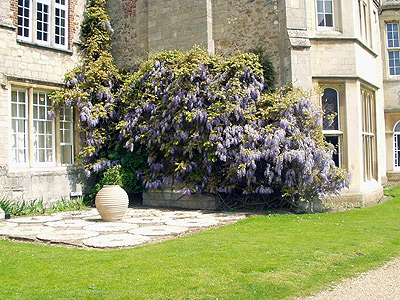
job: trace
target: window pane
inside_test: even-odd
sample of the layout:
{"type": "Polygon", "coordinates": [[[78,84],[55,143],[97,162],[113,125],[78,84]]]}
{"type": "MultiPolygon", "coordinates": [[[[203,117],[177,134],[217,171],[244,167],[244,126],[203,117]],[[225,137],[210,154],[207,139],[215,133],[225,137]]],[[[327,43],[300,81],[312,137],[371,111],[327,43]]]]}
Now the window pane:
{"type": "Polygon", "coordinates": [[[319,13],[323,13],[324,11],[324,2],[322,0],[318,0],[317,3],[317,12],[319,13]]]}
{"type": "Polygon", "coordinates": [[[326,1],[325,4],[325,13],[327,13],[331,14],[333,12],[332,7],[332,2],[330,1],[326,1]]]}
{"type": "Polygon", "coordinates": [[[17,109],[18,108],[17,104],[11,104],[11,113],[12,111],[11,115],[12,117],[16,117],[18,116],[17,109]]]}
{"type": "Polygon", "coordinates": [[[18,130],[17,132],[24,134],[25,134],[25,130],[26,128],[25,129],[26,120],[18,120],[18,130]]]}
{"type": "Polygon", "coordinates": [[[324,15],[320,14],[318,14],[318,26],[325,26],[325,24],[324,15]]]}
{"type": "Polygon", "coordinates": [[[399,47],[399,36],[398,23],[388,23],[387,26],[387,34],[388,46],[389,48],[394,47],[399,47]]]}
{"type": "Polygon", "coordinates": [[[62,164],[73,164],[73,109],[69,107],[62,107],[60,110],[60,129],[61,151],[61,160],[62,164]]]}
{"type": "Polygon", "coordinates": [[[333,27],[333,15],[331,14],[327,14],[325,15],[326,21],[326,26],[329,27],[333,27]]]}
{"type": "Polygon", "coordinates": [[[52,147],[52,143],[53,145],[52,140],[52,136],[48,136],[50,135],[46,136],[46,148],[47,148],[51,149],[52,147]]]}
{"type": "Polygon", "coordinates": [[[363,126],[362,130],[363,140],[363,158],[364,180],[365,181],[378,178],[377,177],[375,164],[376,160],[376,143],[375,138],[376,134],[375,101],[375,97],[373,92],[366,90],[362,89],[361,93],[363,117],[363,126]]]}
{"type": "Polygon", "coordinates": [[[48,13],[49,9],[47,4],[43,4],[39,2],[37,4],[37,18],[36,22],[37,40],[40,41],[48,41],[49,16],[48,13]]]}
{"type": "Polygon", "coordinates": [[[317,8],[318,26],[323,27],[333,27],[333,1],[331,0],[318,0],[317,3],[317,8]]]}
{"type": "Polygon", "coordinates": [[[38,154],[39,152],[39,154],[38,158],[39,162],[45,162],[45,151],[43,150],[39,150],[38,154]]]}
{"type": "Polygon", "coordinates": [[[29,38],[30,36],[30,19],[29,21],[30,15],[30,2],[28,1],[18,1],[17,29],[18,35],[18,36],[24,38],[29,38]]]}
{"type": "Polygon", "coordinates": [[[26,143],[27,135],[27,120],[26,116],[27,98],[27,90],[17,89],[11,91],[11,150],[10,154],[12,162],[17,164],[26,162],[26,157],[27,147],[26,143]]]}
{"type": "Polygon", "coordinates": [[[339,136],[326,136],[326,141],[333,145],[335,147],[335,151],[333,154],[332,158],[335,163],[336,166],[340,167],[339,154],[340,147],[339,146],[339,136]]]}
{"type": "Polygon", "coordinates": [[[35,161],[41,163],[48,163],[53,162],[54,158],[53,131],[54,121],[48,119],[48,113],[51,108],[51,102],[48,98],[48,94],[41,92],[37,92],[33,94],[35,99],[33,107],[34,111],[34,135],[35,161]]]}
{"type": "Polygon", "coordinates": [[[396,167],[400,167],[399,159],[400,155],[400,149],[399,145],[400,141],[400,136],[399,134],[395,134],[394,137],[394,166],[396,167]]]}
{"type": "Polygon", "coordinates": [[[322,97],[322,108],[324,113],[323,120],[323,129],[326,130],[339,130],[339,112],[338,99],[338,95],[337,91],[331,88],[326,88],[322,97]]]}
{"type": "Polygon", "coordinates": [[[389,69],[390,75],[400,75],[400,51],[389,51],[389,69]]]}
{"type": "Polygon", "coordinates": [[[65,145],[61,146],[61,160],[62,164],[71,164],[73,163],[72,156],[72,145],[65,145]]]}
{"type": "Polygon", "coordinates": [[[62,7],[64,6],[60,6],[55,8],[55,29],[54,33],[55,43],[59,45],[66,45],[66,19],[67,15],[66,10],[62,7]]]}
{"type": "Polygon", "coordinates": [[[45,148],[45,144],[44,135],[39,135],[37,136],[38,144],[38,148],[42,148],[41,149],[45,148]]]}

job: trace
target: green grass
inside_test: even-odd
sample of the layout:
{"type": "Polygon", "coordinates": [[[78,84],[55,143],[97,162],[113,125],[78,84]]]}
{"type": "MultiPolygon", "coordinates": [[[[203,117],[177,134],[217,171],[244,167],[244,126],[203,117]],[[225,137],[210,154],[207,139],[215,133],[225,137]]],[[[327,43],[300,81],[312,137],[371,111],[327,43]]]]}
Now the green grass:
{"type": "Polygon", "coordinates": [[[281,299],[310,294],[324,288],[331,283],[381,265],[392,258],[400,256],[400,186],[389,191],[395,198],[377,206],[338,213],[303,215],[275,215],[257,216],[233,224],[186,237],[132,249],[105,251],[73,249],[13,242],[6,240],[0,241],[0,299],[281,299]]]}

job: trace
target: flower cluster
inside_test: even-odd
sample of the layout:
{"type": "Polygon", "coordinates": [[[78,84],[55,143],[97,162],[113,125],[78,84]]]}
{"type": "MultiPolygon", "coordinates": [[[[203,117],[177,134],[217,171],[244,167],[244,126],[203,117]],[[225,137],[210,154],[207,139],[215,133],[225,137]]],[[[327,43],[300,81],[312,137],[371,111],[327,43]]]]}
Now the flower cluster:
{"type": "Polygon", "coordinates": [[[136,143],[142,144],[147,149],[149,169],[142,174],[147,189],[156,189],[168,185],[180,184],[185,194],[203,192],[218,194],[231,194],[265,195],[267,199],[284,196],[298,202],[304,198],[315,199],[328,193],[337,193],[349,183],[347,173],[334,166],[332,159],[333,150],[324,140],[321,128],[321,111],[313,106],[309,96],[296,89],[282,90],[266,95],[262,71],[255,55],[241,54],[226,60],[218,56],[211,55],[201,50],[192,50],[184,53],[176,51],[163,52],[155,55],[136,73],[126,82],[123,91],[126,115],[119,125],[121,136],[125,141],[128,149],[133,150],[136,143]]]}
{"type": "Polygon", "coordinates": [[[122,79],[110,53],[110,41],[113,31],[106,10],[106,0],[91,0],[88,5],[82,25],[82,42],[83,57],[80,65],[65,75],[65,89],[53,93],[54,107],[50,114],[54,116],[54,111],[63,106],[76,108],[79,114],[81,130],[85,135],[84,143],[80,156],[86,170],[85,174],[89,177],[94,172],[101,172],[106,168],[111,166],[112,162],[102,156],[105,151],[114,147],[118,140],[110,137],[115,136],[116,128],[120,117],[118,96],[122,79]]]}

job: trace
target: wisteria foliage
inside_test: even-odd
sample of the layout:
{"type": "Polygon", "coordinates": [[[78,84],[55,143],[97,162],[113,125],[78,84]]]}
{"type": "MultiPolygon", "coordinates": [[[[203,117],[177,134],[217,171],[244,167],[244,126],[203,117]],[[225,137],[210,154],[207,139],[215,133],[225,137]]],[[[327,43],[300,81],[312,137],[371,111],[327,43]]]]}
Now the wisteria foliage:
{"type": "Polygon", "coordinates": [[[264,93],[266,89],[261,68],[256,56],[252,54],[243,54],[227,59],[197,49],[187,52],[171,51],[155,54],[125,83],[123,95],[125,116],[118,126],[128,149],[133,151],[135,143],[140,143],[147,148],[149,169],[142,174],[146,189],[156,189],[173,185],[182,187],[182,194],[199,193],[213,193],[224,197],[228,195],[256,195],[264,201],[284,200],[291,206],[298,205],[298,201],[313,201],[326,194],[337,193],[348,184],[348,173],[334,166],[332,158],[333,149],[324,140],[321,128],[321,111],[312,105],[309,95],[297,89],[281,90],[269,95],[264,93]]]}
{"type": "Polygon", "coordinates": [[[79,112],[80,122],[80,129],[85,136],[83,140],[84,144],[80,153],[80,157],[85,169],[88,178],[92,172],[99,172],[116,164],[102,155],[106,150],[113,149],[118,138],[116,134],[116,127],[121,117],[119,101],[120,86],[123,79],[113,61],[110,42],[113,31],[111,27],[109,17],[106,11],[106,0],[90,0],[85,12],[85,16],[82,26],[82,58],[79,66],[65,75],[65,88],[55,92],[52,96],[54,104],[51,114],[55,115],[56,111],[62,106],[73,107],[79,112]]]}

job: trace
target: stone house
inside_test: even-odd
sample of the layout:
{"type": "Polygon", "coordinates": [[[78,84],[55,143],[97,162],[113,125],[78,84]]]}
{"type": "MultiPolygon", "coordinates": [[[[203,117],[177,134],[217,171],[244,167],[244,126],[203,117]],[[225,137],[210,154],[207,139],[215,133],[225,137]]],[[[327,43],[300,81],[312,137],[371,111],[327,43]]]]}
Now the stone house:
{"type": "MultiPolygon", "coordinates": [[[[129,70],[146,58],[149,53],[167,49],[189,49],[196,45],[202,46],[212,53],[227,55],[260,47],[270,54],[277,74],[276,84],[281,85],[290,82],[307,89],[320,88],[324,91],[323,96],[315,99],[326,111],[337,113],[335,121],[323,124],[326,138],[339,149],[335,158],[336,164],[352,172],[351,187],[342,193],[341,201],[367,204],[382,195],[382,185],[400,171],[400,131],[397,82],[400,72],[398,25],[400,1],[354,0],[108,0],[108,10],[115,33],[113,37],[113,55],[119,68],[129,70]]],[[[79,192],[78,173],[73,159],[78,150],[78,134],[72,111],[62,110],[55,121],[46,120],[39,112],[48,108],[46,93],[60,87],[64,72],[71,69],[78,61],[79,25],[84,7],[83,0],[1,0],[0,17],[0,135],[3,141],[0,154],[0,184],[15,197],[53,199],[79,192]],[[41,18],[48,14],[47,31],[41,18]],[[43,12],[46,5],[49,12],[43,12]]]]}
{"type": "Polygon", "coordinates": [[[70,109],[62,109],[54,120],[49,119],[47,113],[51,105],[48,95],[52,90],[61,88],[65,72],[73,68],[78,61],[79,26],[81,22],[85,3],[83,0],[1,0],[0,11],[0,135],[1,139],[0,150],[0,193],[14,199],[30,200],[43,197],[44,201],[52,201],[82,191],[78,179],[79,173],[74,164],[74,158],[78,151],[78,133],[74,119],[74,112],[70,109]]]}

